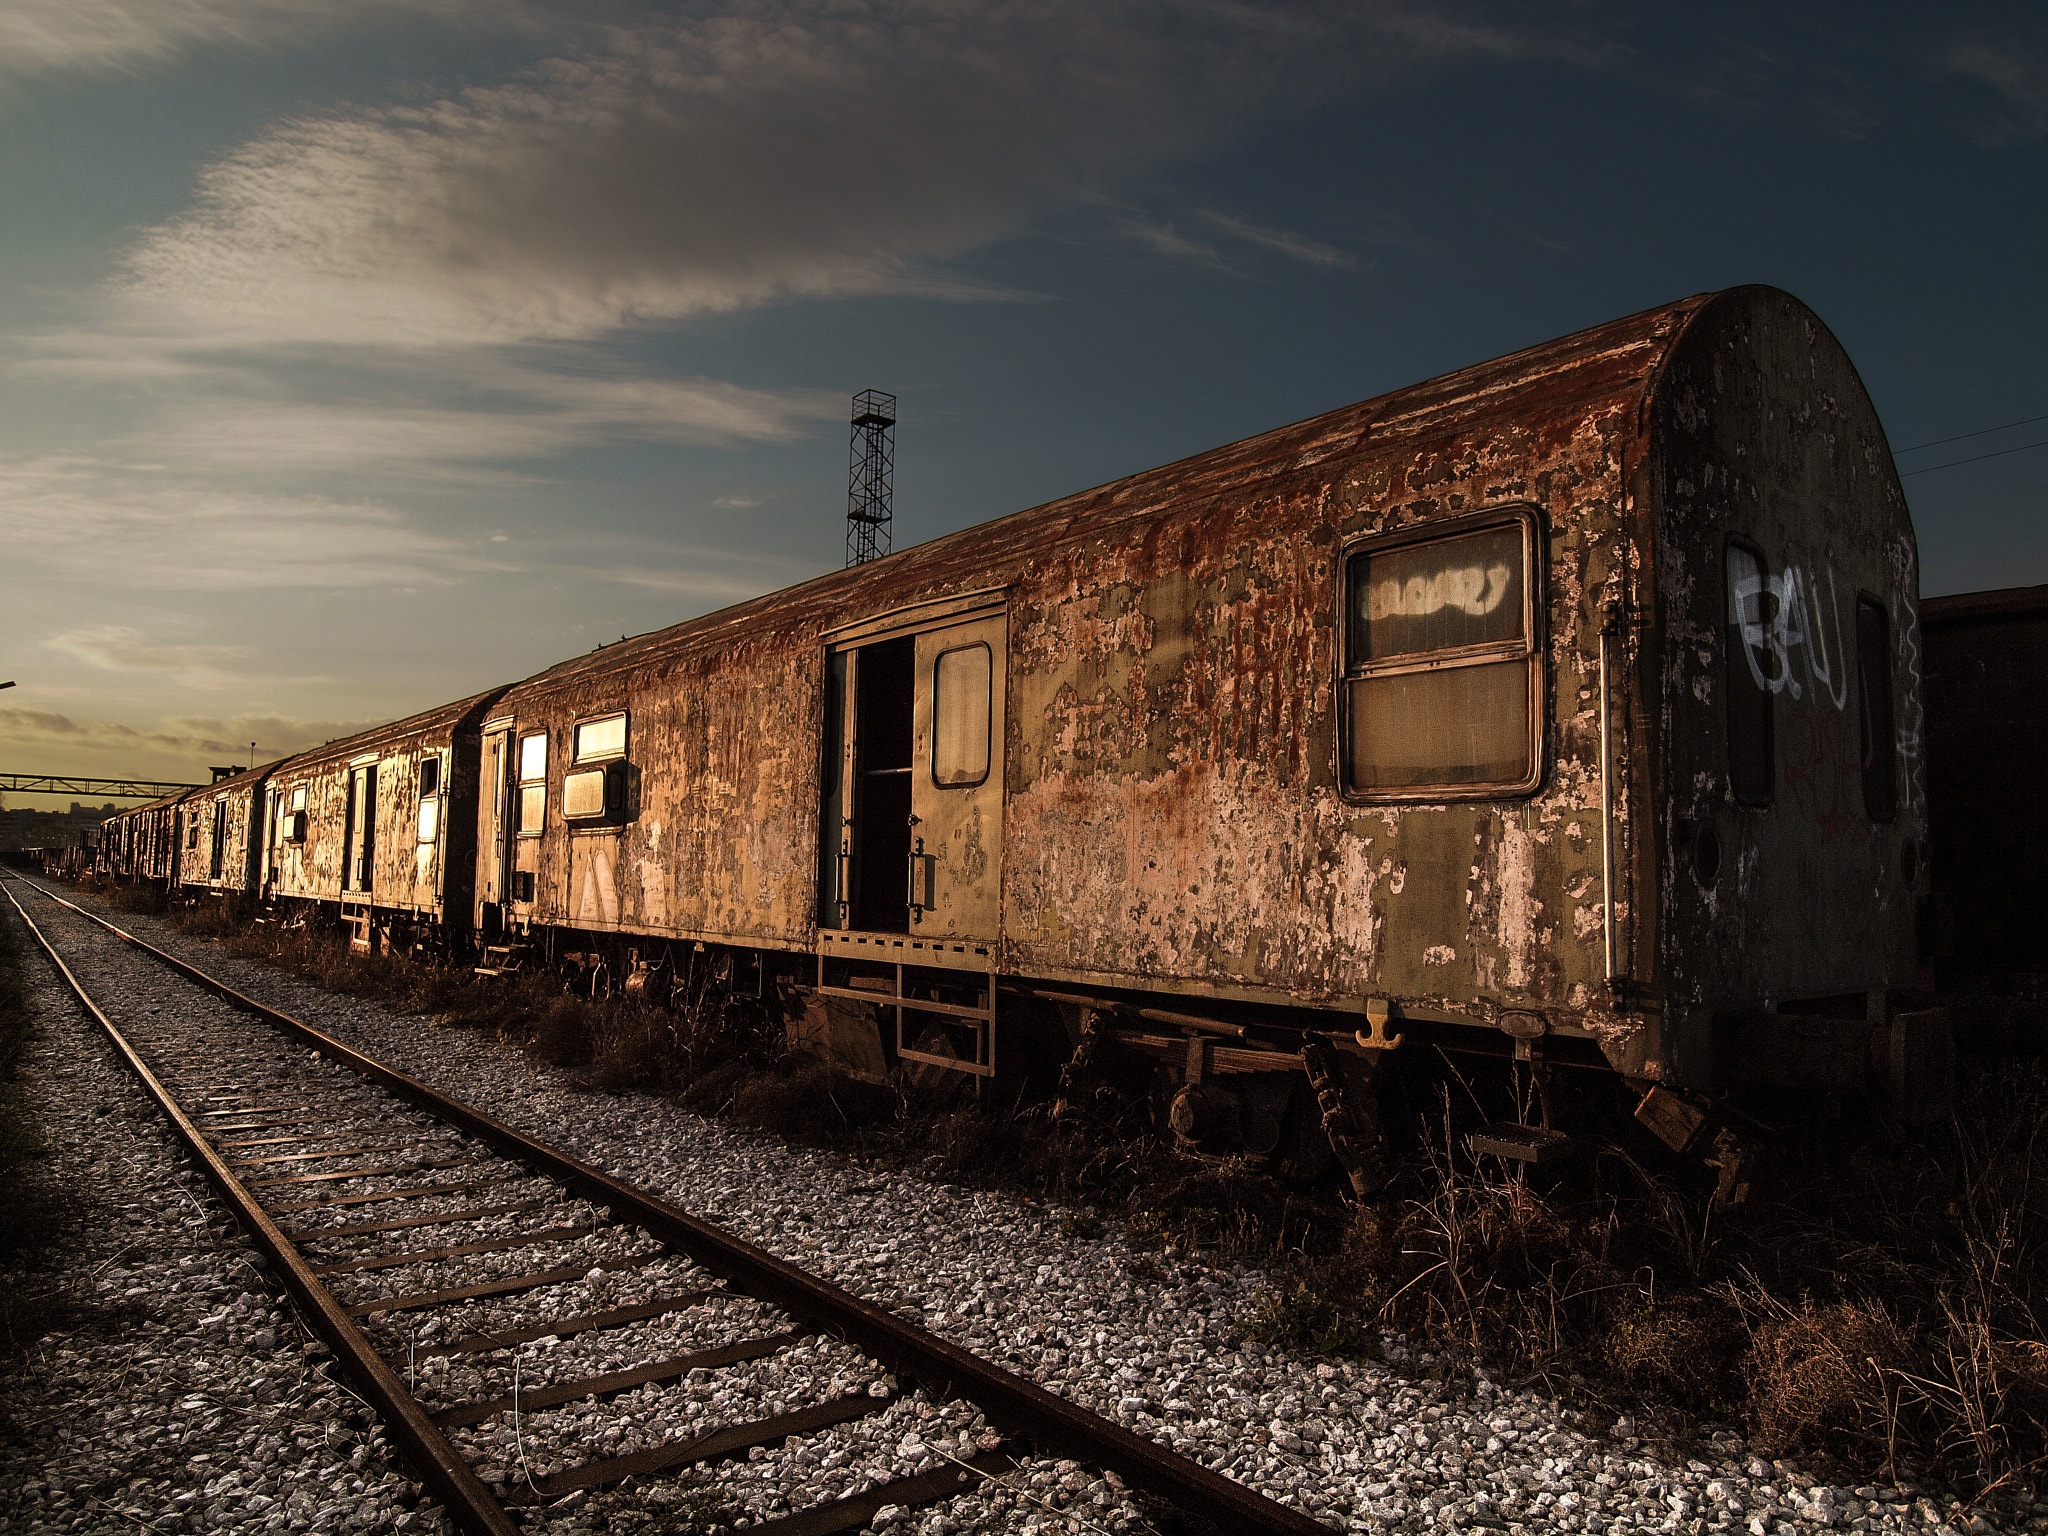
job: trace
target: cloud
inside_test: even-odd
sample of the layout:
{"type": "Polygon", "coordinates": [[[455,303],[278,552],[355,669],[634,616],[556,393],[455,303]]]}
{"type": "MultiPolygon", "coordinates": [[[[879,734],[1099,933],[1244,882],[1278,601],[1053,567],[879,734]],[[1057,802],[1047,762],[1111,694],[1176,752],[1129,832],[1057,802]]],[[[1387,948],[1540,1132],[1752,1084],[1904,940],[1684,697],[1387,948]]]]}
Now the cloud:
{"type": "Polygon", "coordinates": [[[1357,266],[1357,258],[1340,248],[1284,230],[1261,225],[1213,210],[1201,210],[1201,216],[1218,229],[1235,238],[1282,254],[1309,265],[1330,268],[1348,268],[1357,266]]]}
{"type": "Polygon", "coordinates": [[[269,588],[375,588],[424,579],[448,579],[458,571],[493,568],[493,563],[461,543],[424,533],[395,510],[369,503],[336,501],[315,495],[271,495],[154,479],[141,472],[88,459],[0,459],[0,541],[14,563],[35,565],[103,587],[220,592],[269,588]]]}
{"type": "Polygon", "coordinates": [[[0,11],[0,78],[24,79],[47,73],[143,73],[201,49],[254,50],[310,41],[355,28],[397,20],[453,22],[471,18],[489,20],[501,26],[519,21],[528,8],[505,0],[325,0],[314,6],[295,0],[10,0],[0,11]]]}
{"type": "Polygon", "coordinates": [[[1167,259],[1207,268],[1220,273],[1235,275],[1235,271],[1211,245],[1185,235],[1171,222],[1151,218],[1133,211],[1123,210],[1110,215],[1109,227],[1123,239],[1146,248],[1167,259]]]}
{"type": "Polygon", "coordinates": [[[40,752],[54,747],[78,753],[170,754],[243,762],[253,739],[264,760],[304,750],[370,728],[376,721],[346,722],[314,721],[275,716],[171,717],[151,728],[93,719],[76,719],[63,713],[27,708],[0,708],[0,743],[40,752]]]}
{"type": "Polygon", "coordinates": [[[1994,39],[1979,36],[1960,40],[1950,47],[1943,62],[1950,72],[1990,88],[2000,105],[1994,133],[1997,138],[2038,137],[2048,133],[2048,47],[2012,36],[1994,39]]]}
{"type": "MultiPolygon", "coordinates": [[[[433,405],[366,388],[364,398],[349,403],[249,401],[220,390],[198,395],[189,407],[170,407],[169,420],[133,443],[137,453],[213,469],[318,470],[397,465],[425,466],[471,462],[513,463],[628,442],[701,445],[792,441],[807,423],[843,412],[839,395],[760,391],[706,379],[606,378],[542,369],[499,360],[491,372],[493,402],[470,408],[433,405]]],[[[469,381],[445,369],[434,382],[438,390],[458,394],[469,381]]]]}
{"type": "Polygon", "coordinates": [[[218,665],[249,654],[245,647],[169,643],[147,639],[140,631],[127,626],[107,625],[67,631],[40,642],[44,647],[66,654],[96,669],[109,672],[159,674],[181,686],[206,692],[241,685],[243,681],[218,665]]]}
{"type": "Polygon", "coordinates": [[[1226,135],[1258,113],[1300,103],[1427,53],[1515,50],[1504,29],[1448,22],[1426,6],[1167,0],[1107,8],[1084,0],[909,0],[891,7],[737,0],[716,12],[613,29],[604,48],[564,53],[503,82],[428,102],[285,121],[204,170],[189,212],[148,233],[130,253],[122,292],[136,321],[206,335],[218,343],[295,341],[433,347],[576,338],[791,299],[896,292],[962,294],[936,264],[1014,232],[1043,210],[1093,199],[1150,166],[1226,135]]]}

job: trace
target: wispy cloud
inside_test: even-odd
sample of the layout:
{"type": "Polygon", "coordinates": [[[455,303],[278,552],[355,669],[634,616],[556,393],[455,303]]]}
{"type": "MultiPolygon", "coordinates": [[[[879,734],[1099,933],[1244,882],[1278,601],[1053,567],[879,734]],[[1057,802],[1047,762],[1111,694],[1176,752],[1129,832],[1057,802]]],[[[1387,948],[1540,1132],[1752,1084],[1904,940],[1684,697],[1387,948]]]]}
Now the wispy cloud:
{"type": "Polygon", "coordinates": [[[1281,254],[1308,265],[1329,268],[1349,268],[1358,265],[1356,256],[1333,245],[1285,230],[1262,225],[1214,210],[1200,210],[1200,216],[1216,228],[1235,239],[1281,254]]]}
{"type": "Polygon", "coordinates": [[[0,81],[49,74],[143,73],[200,50],[254,50],[315,41],[352,29],[401,19],[449,22],[477,19],[503,26],[528,15],[531,8],[511,0],[326,0],[310,6],[295,0],[10,0],[0,11],[0,81]]]}
{"type": "Polygon", "coordinates": [[[448,578],[459,571],[489,568],[495,563],[464,544],[423,532],[396,510],[374,504],[342,502],[311,495],[269,495],[154,479],[123,466],[86,459],[0,459],[0,539],[14,562],[101,585],[145,590],[230,591],[264,588],[362,588],[448,578]]]}
{"type": "Polygon", "coordinates": [[[1128,210],[1121,210],[1108,217],[1109,228],[1119,237],[1167,259],[1224,273],[1235,271],[1213,245],[1185,234],[1174,223],[1128,210]]]}
{"type": "Polygon", "coordinates": [[[2048,134],[2048,42],[2008,35],[1999,37],[1976,35],[1956,41],[1948,50],[1943,62],[1951,73],[1974,81],[1990,90],[1999,104],[1992,136],[2033,138],[2048,134]]]}
{"type": "Polygon", "coordinates": [[[346,722],[305,720],[273,715],[217,717],[172,717],[144,727],[29,708],[0,708],[0,744],[24,746],[35,751],[55,747],[75,752],[133,754],[139,752],[243,760],[253,739],[265,759],[303,750],[368,728],[374,721],[346,722]]]}
{"type": "Polygon", "coordinates": [[[1226,134],[1257,113],[1301,101],[1422,52],[1511,50],[1515,39],[1501,28],[1449,24],[1432,7],[1160,1],[1111,8],[1076,0],[821,6],[745,0],[688,20],[648,20],[611,31],[603,48],[565,53],[506,81],[422,105],[390,106],[286,121],[203,171],[192,210],[146,235],[131,253],[123,293],[135,321],[233,343],[307,341],[425,347],[596,337],[616,329],[804,297],[960,290],[936,264],[1010,233],[1047,208],[1095,197],[1167,157],[1226,134]]]}
{"type": "MultiPolygon", "coordinates": [[[[515,464],[628,442],[700,445],[792,441],[812,422],[843,413],[841,397],[745,389],[716,381],[590,376],[499,361],[491,373],[491,399],[462,408],[370,390],[372,398],[343,401],[252,401],[222,390],[166,407],[162,423],[129,445],[141,456],[212,469],[310,470],[473,463],[515,464]]],[[[462,370],[447,370],[434,381],[434,392],[444,399],[462,392],[462,370]]]]}
{"type": "Polygon", "coordinates": [[[69,630],[43,640],[40,644],[104,672],[153,675],[194,691],[214,691],[242,684],[242,679],[221,665],[248,655],[246,647],[171,642],[150,638],[130,626],[105,625],[69,630]]]}

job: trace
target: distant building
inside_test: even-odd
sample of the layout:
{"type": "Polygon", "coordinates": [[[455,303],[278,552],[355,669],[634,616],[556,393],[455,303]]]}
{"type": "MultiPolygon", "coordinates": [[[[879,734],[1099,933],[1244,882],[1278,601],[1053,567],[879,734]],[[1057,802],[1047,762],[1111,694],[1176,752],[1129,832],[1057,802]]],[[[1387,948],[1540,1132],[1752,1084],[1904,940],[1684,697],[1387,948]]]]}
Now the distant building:
{"type": "Polygon", "coordinates": [[[121,809],[111,802],[93,810],[73,801],[68,811],[0,808],[0,852],[39,847],[80,846],[96,844],[101,824],[121,809]]]}

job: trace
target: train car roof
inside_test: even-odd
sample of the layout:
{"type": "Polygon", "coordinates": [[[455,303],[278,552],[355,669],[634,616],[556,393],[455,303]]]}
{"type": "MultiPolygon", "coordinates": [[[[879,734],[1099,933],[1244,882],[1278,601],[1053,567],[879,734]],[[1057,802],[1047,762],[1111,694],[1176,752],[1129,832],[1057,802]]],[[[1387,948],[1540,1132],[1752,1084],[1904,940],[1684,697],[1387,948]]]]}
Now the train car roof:
{"type": "Polygon", "coordinates": [[[1375,444],[1395,450],[1464,429],[1491,416],[1545,421],[1572,399],[1647,395],[1661,363],[1696,312],[1715,300],[1740,294],[1784,296],[1774,289],[1752,288],[1697,295],[1528,348],[947,535],[872,562],[834,572],[670,627],[623,640],[551,667],[511,687],[502,702],[510,706],[659,662],[720,634],[795,628],[825,632],[948,595],[1001,586],[1057,545],[1107,536],[1233,492],[1248,490],[1375,444]]]}
{"type": "Polygon", "coordinates": [[[1934,627],[1978,621],[1991,621],[2048,614],[2048,584],[1988,590],[1921,599],[1919,610],[1922,625],[1934,627]]]}
{"type": "Polygon", "coordinates": [[[325,743],[319,747],[295,755],[279,766],[296,770],[354,758],[410,737],[445,731],[452,733],[472,711],[481,711],[506,690],[504,684],[456,701],[325,743]]]}
{"type": "Polygon", "coordinates": [[[209,784],[184,792],[186,796],[206,794],[249,787],[261,783],[285,764],[294,759],[290,754],[266,763],[217,780],[209,784]]]}

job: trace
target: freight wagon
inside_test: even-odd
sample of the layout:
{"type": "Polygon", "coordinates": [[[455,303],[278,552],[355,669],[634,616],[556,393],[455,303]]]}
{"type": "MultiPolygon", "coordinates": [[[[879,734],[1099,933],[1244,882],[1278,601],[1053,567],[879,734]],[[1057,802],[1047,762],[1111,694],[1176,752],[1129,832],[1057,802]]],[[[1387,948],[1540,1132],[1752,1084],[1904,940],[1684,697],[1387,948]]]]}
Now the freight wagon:
{"type": "MultiPolygon", "coordinates": [[[[362,933],[422,909],[475,927],[491,969],[573,954],[584,985],[654,994],[688,955],[727,951],[791,1011],[795,1034],[847,1070],[882,1077],[907,1065],[986,1079],[1062,1061],[1070,1100],[1137,1064],[1181,1146],[1310,1173],[1336,1157],[1362,1192],[1380,1182],[1375,1079],[1389,1052],[1433,1046],[1618,1078],[1658,1135],[1739,1175],[1743,1140],[1729,1098],[1753,1087],[1876,1093],[1909,1119],[1941,1108],[1950,1036],[1940,1013],[1913,1009],[1928,866],[1915,536],[1881,425],[1842,347],[1796,298],[1756,286],[1687,299],[1042,506],[585,656],[449,709],[438,826],[457,822],[426,905],[419,859],[364,863],[371,787],[322,759],[331,786],[297,803],[296,761],[274,775],[275,821],[306,815],[271,846],[265,892],[347,906],[362,933]],[[338,840],[316,879],[303,873],[316,837],[338,840]]],[[[1563,1142],[1546,1124],[1502,1128],[1493,1150],[1540,1159],[1563,1142]]],[[[418,788],[374,813],[383,838],[410,838],[418,788]]]]}

